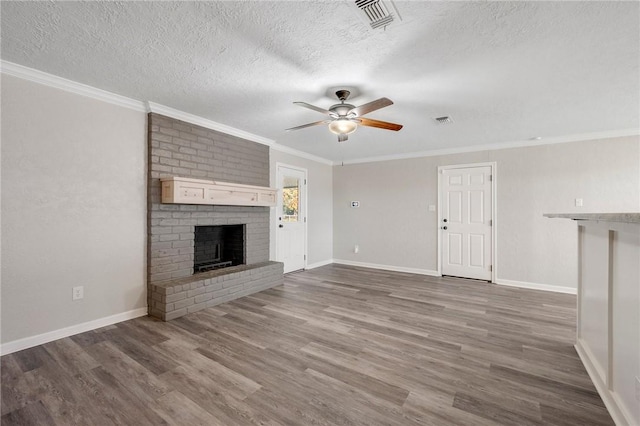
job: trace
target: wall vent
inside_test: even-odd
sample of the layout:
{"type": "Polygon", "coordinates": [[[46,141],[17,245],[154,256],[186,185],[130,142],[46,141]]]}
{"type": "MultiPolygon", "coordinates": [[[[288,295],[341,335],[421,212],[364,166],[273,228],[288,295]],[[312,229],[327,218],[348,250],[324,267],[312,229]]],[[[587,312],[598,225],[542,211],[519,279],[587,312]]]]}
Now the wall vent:
{"type": "Polygon", "coordinates": [[[388,26],[396,18],[401,19],[394,4],[389,0],[355,0],[355,4],[359,10],[363,12],[367,23],[374,29],[388,26]]]}
{"type": "Polygon", "coordinates": [[[444,116],[440,117],[437,117],[433,119],[439,124],[444,124],[453,123],[453,119],[449,116],[444,116]]]}

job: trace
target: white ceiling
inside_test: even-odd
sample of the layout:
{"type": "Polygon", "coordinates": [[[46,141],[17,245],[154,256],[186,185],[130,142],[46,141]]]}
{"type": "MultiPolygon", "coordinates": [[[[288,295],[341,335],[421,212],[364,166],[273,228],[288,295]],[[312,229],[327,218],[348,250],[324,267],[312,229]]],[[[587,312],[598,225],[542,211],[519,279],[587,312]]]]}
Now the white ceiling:
{"type": "Polygon", "coordinates": [[[281,144],[338,162],[370,157],[471,147],[570,135],[640,128],[640,11],[638,2],[475,2],[397,1],[395,5],[403,19],[384,29],[371,30],[351,2],[346,1],[88,2],[1,2],[2,59],[132,98],[151,101],[271,139],[281,144]],[[359,105],[384,96],[396,103],[366,116],[405,125],[400,132],[361,127],[343,144],[323,126],[285,133],[287,128],[323,119],[322,114],[291,104],[300,100],[325,108],[337,102],[331,92],[346,87],[355,92],[349,102],[359,105]],[[454,124],[437,125],[432,118],[445,115],[452,116],[454,124]]]}

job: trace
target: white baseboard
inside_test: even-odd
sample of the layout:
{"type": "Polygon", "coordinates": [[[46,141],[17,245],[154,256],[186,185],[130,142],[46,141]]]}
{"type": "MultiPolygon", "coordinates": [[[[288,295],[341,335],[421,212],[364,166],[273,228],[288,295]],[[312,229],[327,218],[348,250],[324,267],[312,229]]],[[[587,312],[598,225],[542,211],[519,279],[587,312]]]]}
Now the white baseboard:
{"type": "MultiPolygon", "coordinates": [[[[318,262],[308,265],[305,269],[309,270],[334,263],[344,265],[368,268],[423,275],[440,277],[442,275],[438,271],[414,268],[402,267],[389,265],[361,262],[339,259],[329,259],[324,261],[318,262]]],[[[568,294],[577,294],[577,288],[528,282],[501,279],[497,278],[495,284],[506,286],[529,289],[554,292],[568,294]]]]}
{"type": "Polygon", "coordinates": [[[376,269],[416,274],[422,275],[435,276],[442,276],[436,271],[423,269],[403,267],[388,265],[359,262],[338,259],[334,259],[333,263],[345,265],[376,269]]]}
{"type": "Polygon", "coordinates": [[[607,386],[602,377],[598,372],[597,364],[593,362],[595,358],[584,340],[578,339],[575,346],[574,346],[587,372],[604,403],[615,424],[619,426],[627,425],[629,426],[635,424],[631,415],[619,398],[616,393],[610,390],[607,386]]]}
{"type": "Polygon", "coordinates": [[[569,294],[577,294],[577,288],[567,287],[561,286],[557,286],[546,284],[535,283],[510,280],[506,280],[497,278],[495,281],[496,284],[506,286],[545,291],[555,292],[569,294]]]}
{"type": "Polygon", "coordinates": [[[315,263],[311,264],[308,264],[305,269],[307,270],[312,269],[313,269],[324,266],[334,263],[334,261],[333,259],[330,259],[315,263]]]}
{"type": "Polygon", "coordinates": [[[128,320],[147,315],[148,311],[147,306],[129,311],[75,325],[45,333],[8,342],[0,345],[0,355],[5,355],[25,349],[33,347],[56,340],[92,330],[117,323],[128,320]]]}

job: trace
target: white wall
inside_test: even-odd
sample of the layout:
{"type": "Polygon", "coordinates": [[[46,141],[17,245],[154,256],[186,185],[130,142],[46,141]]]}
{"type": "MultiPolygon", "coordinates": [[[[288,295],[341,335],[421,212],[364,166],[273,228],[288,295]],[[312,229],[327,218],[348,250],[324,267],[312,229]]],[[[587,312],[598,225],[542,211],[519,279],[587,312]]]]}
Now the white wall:
{"type": "Polygon", "coordinates": [[[576,288],[577,277],[577,244],[574,224],[564,221],[545,219],[542,214],[554,212],[597,212],[640,211],[640,165],[639,159],[640,137],[627,137],[605,140],[598,140],[430,157],[339,166],[334,167],[334,258],[338,260],[388,266],[427,273],[437,271],[437,212],[428,212],[428,205],[437,203],[437,166],[483,162],[497,162],[497,261],[498,280],[576,288]],[[355,209],[349,207],[350,200],[359,200],[362,207],[355,209]],[[580,208],[574,206],[574,198],[583,198],[584,206],[580,208]],[[359,244],[360,253],[354,254],[354,244],[359,244]]]}
{"type": "MultiPolygon", "coordinates": [[[[301,168],[307,169],[307,178],[308,182],[307,193],[308,201],[307,222],[308,242],[307,265],[311,267],[318,264],[331,262],[333,251],[333,204],[332,189],[333,176],[332,166],[272,149],[270,149],[270,180],[272,188],[277,186],[276,175],[276,164],[280,163],[301,168]]],[[[277,227],[275,207],[271,209],[270,246],[271,259],[276,261],[276,231],[277,227]]]]}
{"type": "Polygon", "coordinates": [[[3,350],[4,344],[111,316],[144,309],[146,305],[145,270],[146,200],[146,114],[2,74],[2,242],[2,312],[1,323],[3,350]],[[84,285],[84,300],[72,301],[72,287],[84,285]]]}

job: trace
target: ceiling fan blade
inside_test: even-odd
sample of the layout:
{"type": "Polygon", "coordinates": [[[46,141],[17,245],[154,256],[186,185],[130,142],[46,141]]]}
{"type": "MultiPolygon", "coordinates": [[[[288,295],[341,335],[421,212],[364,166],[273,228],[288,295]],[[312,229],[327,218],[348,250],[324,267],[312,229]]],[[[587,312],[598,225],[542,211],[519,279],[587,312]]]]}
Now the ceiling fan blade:
{"type": "Polygon", "coordinates": [[[355,108],[351,109],[347,114],[355,113],[359,117],[371,112],[393,104],[391,100],[387,98],[380,98],[380,99],[367,103],[355,108]]]}
{"type": "Polygon", "coordinates": [[[323,121],[319,121],[302,125],[286,129],[284,130],[289,131],[296,130],[314,126],[318,125],[325,124],[329,123],[331,120],[321,120],[323,121]]]}
{"type": "Polygon", "coordinates": [[[371,119],[365,118],[359,118],[359,124],[365,126],[380,128],[388,130],[399,131],[403,127],[402,125],[388,122],[371,119]]]}
{"type": "Polygon", "coordinates": [[[331,112],[325,109],[309,104],[305,102],[293,102],[294,104],[313,110],[327,115],[331,114],[331,112]]]}

